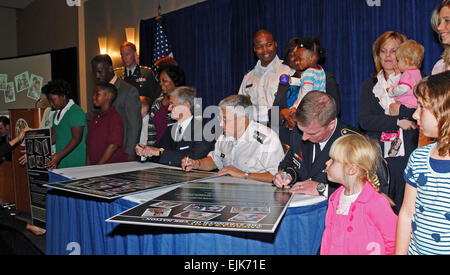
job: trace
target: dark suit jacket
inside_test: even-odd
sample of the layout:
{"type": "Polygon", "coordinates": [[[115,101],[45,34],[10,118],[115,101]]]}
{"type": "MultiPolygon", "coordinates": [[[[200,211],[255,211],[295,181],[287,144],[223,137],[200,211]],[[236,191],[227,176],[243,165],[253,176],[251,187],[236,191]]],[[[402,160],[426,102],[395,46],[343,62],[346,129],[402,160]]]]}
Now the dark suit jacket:
{"type": "Polygon", "coordinates": [[[166,130],[164,135],[161,139],[155,146],[156,147],[166,149],[162,153],[159,159],[159,163],[181,167],[181,160],[186,156],[192,159],[200,159],[206,157],[208,153],[214,149],[214,140],[210,142],[205,140],[203,136],[203,124],[202,120],[197,120],[193,118],[183,134],[182,140],[179,142],[174,141],[176,128],[177,124],[175,123],[166,130]]]}
{"type": "MultiPolygon", "coordinates": [[[[384,109],[380,106],[379,101],[375,96],[373,92],[373,89],[377,82],[377,78],[370,78],[363,83],[360,95],[358,118],[359,118],[359,125],[362,130],[366,134],[373,139],[379,141],[381,136],[382,132],[397,131],[401,128],[397,125],[397,119],[408,119],[413,121],[412,116],[416,109],[410,109],[403,105],[400,106],[399,115],[397,116],[389,116],[384,113],[384,109]]],[[[418,136],[418,130],[408,130],[404,132],[405,156],[405,164],[411,153],[417,148],[418,136]]],[[[380,142],[380,145],[383,149],[384,144],[380,142]]]]}
{"type": "MultiPolygon", "coordinates": [[[[340,117],[340,111],[341,101],[340,96],[339,87],[334,74],[330,72],[326,72],[326,93],[330,94],[336,102],[337,116],[340,117]]],[[[286,95],[290,85],[284,85],[280,83],[273,103],[272,107],[279,107],[279,111],[283,109],[287,108],[287,102],[286,95]]],[[[285,127],[285,123],[282,123],[279,128],[280,128],[279,133],[281,143],[288,143],[288,139],[291,131],[285,127]]],[[[269,120],[271,117],[271,109],[269,112],[269,120]]]]}
{"type": "MultiPolygon", "coordinates": [[[[362,84],[360,95],[358,118],[359,120],[359,127],[363,130],[366,135],[375,140],[380,141],[382,132],[398,131],[397,119],[406,119],[413,120],[412,115],[416,109],[410,109],[401,104],[398,116],[389,116],[384,113],[384,109],[380,106],[378,98],[374,96],[373,89],[377,82],[377,78],[370,78],[362,84]]],[[[385,158],[389,165],[390,175],[390,182],[388,196],[395,201],[394,213],[398,213],[403,201],[405,186],[405,182],[403,172],[407,165],[410,154],[417,148],[419,131],[416,129],[403,131],[403,139],[405,150],[405,156],[392,158],[385,158]]],[[[384,150],[384,142],[379,142],[382,150],[384,150]]]]}
{"type": "MultiPolygon", "coordinates": [[[[9,142],[6,142],[0,145],[0,159],[4,157],[6,155],[10,153],[13,149],[14,148],[10,146],[9,142]]],[[[1,159],[0,161],[1,163],[1,159]]]]}
{"type": "Polygon", "coordinates": [[[124,126],[124,137],[123,144],[125,152],[129,155],[135,155],[135,148],[136,144],[138,144],[141,132],[142,124],[141,109],[141,105],[138,91],[135,87],[120,79],[118,79],[114,84],[118,91],[117,97],[113,103],[113,105],[119,114],[122,119],[124,126]]]}
{"type": "MultiPolygon", "coordinates": [[[[11,161],[12,159],[12,155],[10,151],[8,151],[3,152],[3,150],[0,150],[0,164],[2,161],[3,156],[6,160],[11,161]]],[[[7,136],[1,136],[0,139],[0,144],[1,148],[5,148],[7,150],[6,148],[8,148],[9,144],[8,145],[8,146],[3,147],[4,144],[8,143],[7,141],[7,136]]]]}
{"type": "Polygon", "coordinates": [[[336,129],[319,155],[316,155],[316,159],[314,163],[312,163],[313,151],[314,143],[302,140],[302,133],[296,126],[291,132],[289,144],[290,148],[285,157],[279,164],[279,170],[285,170],[293,179],[292,183],[303,181],[311,178],[312,180],[323,183],[329,184],[328,195],[331,195],[339,186],[338,184],[328,181],[326,171],[325,173],[326,163],[329,159],[329,153],[331,146],[336,139],[345,134],[352,134],[352,131],[358,131],[356,129],[338,120],[336,129]]]}

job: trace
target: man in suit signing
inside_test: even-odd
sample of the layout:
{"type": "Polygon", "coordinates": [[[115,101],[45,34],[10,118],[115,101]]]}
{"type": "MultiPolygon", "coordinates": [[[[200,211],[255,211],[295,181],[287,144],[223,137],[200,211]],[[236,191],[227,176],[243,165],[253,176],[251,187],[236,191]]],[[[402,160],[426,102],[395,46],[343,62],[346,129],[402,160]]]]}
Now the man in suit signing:
{"type": "Polygon", "coordinates": [[[337,184],[328,181],[326,173],[326,163],[329,159],[329,151],[333,142],[342,135],[346,134],[357,133],[350,126],[346,125],[336,118],[336,104],[334,98],[325,92],[311,91],[302,100],[296,111],[295,117],[297,126],[290,134],[289,143],[290,148],[285,157],[278,167],[279,171],[275,177],[274,184],[278,187],[285,187],[289,188],[292,182],[291,192],[318,196],[319,195],[327,197],[338,188],[337,184]]]}
{"type": "Polygon", "coordinates": [[[159,157],[159,163],[174,166],[181,166],[181,159],[187,156],[194,159],[199,159],[205,157],[214,147],[214,142],[206,141],[203,136],[203,124],[201,118],[197,119],[193,117],[194,109],[195,89],[183,86],[177,88],[169,93],[169,109],[173,120],[177,121],[166,130],[164,135],[154,147],[138,144],[135,149],[138,156],[149,157],[159,157]]]}

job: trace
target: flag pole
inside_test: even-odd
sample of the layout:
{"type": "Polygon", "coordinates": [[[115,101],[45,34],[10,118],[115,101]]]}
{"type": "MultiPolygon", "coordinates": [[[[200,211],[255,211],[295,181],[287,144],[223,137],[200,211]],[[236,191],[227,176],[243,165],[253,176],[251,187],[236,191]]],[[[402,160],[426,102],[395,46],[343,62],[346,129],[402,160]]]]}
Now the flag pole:
{"type": "Polygon", "coordinates": [[[161,7],[159,2],[158,5],[158,17],[157,15],[156,20],[158,20],[162,18],[161,13],[161,7]]]}

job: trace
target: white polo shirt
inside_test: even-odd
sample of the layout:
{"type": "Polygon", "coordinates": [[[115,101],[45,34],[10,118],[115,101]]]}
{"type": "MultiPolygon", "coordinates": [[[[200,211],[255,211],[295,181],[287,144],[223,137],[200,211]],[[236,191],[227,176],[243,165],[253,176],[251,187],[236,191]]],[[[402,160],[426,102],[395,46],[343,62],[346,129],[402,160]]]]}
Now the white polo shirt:
{"type": "Polygon", "coordinates": [[[259,60],[254,68],[244,76],[244,77],[239,90],[239,94],[250,96],[252,103],[258,110],[258,121],[268,121],[268,110],[272,107],[278,87],[280,75],[285,74],[290,74],[291,70],[289,66],[282,64],[283,61],[278,58],[276,55],[273,61],[266,67],[261,66],[261,61],[259,60]]]}
{"type": "Polygon", "coordinates": [[[279,162],[283,159],[284,154],[282,146],[278,136],[273,130],[257,122],[250,121],[249,126],[241,137],[237,140],[233,137],[227,137],[222,134],[216,142],[214,151],[210,152],[208,156],[212,158],[218,169],[231,165],[242,171],[249,173],[260,173],[269,172],[273,175],[277,174],[279,162]]]}

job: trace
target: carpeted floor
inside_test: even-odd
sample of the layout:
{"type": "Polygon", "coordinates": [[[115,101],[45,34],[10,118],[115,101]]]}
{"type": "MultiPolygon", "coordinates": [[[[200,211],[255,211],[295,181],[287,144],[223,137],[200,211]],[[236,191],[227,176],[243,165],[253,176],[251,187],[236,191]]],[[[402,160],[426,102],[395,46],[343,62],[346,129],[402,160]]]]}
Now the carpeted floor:
{"type": "MultiPolygon", "coordinates": [[[[39,251],[39,254],[45,255],[46,247],[46,235],[38,236],[34,235],[34,234],[27,230],[24,231],[23,234],[26,240],[30,242],[32,247],[34,247],[32,255],[37,253],[34,251],[39,251]]],[[[17,211],[14,209],[10,209],[11,213],[15,214],[16,219],[20,219],[26,221],[27,223],[31,223],[31,216],[27,213],[19,211],[17,211]]],[[[26,250],[22,253],[27,254],[26,250]]]]}

